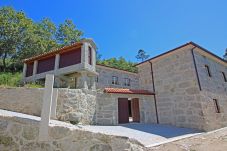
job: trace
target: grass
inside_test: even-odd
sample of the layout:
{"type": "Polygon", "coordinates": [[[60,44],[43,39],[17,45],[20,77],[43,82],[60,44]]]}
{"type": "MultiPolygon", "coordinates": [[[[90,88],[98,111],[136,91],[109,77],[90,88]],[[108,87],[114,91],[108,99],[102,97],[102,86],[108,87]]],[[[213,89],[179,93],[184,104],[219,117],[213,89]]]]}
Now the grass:
{"type": "Polygon", "coordinates": [[[23,87],[21,86],[28,88],[42,88],[43,86],[39,84],[34,83],[30,83],[23,85],[21,83],[22,73],[18,72],[17,73],[5,72],[0,72],[0,87],[23,87]]]}
{"type": "Polygon", "coordinates": [[[21,77],[21,73],[17,72],[17,73],[4,72],[0,72],[0,86],[5,87],[16,87],[20,86],[20,82],[22,75],[21,77]]]}

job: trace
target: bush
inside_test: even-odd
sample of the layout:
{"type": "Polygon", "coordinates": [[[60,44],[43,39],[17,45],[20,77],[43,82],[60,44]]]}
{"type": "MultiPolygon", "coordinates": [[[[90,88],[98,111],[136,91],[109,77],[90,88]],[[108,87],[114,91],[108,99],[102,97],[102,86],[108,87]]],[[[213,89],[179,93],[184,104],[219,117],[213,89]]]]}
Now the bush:
{"type": "Polygon", "coordinates": [[[18,87],[23,86],[27,88],[40,88],[44,87],[44,86],[38,83],[28,83],[24,85],[21,84],[22,73],[16,72],[18,73],[4,72],[0,72],[0,87],[18,87]]]}
{"type": "Polygon", "coordinates": [[[15,87],[20,86],[21,77],[21,73],[16,72],[18,73],[3,72],[0,72],[0,86],[6,86],[15,87]]]}

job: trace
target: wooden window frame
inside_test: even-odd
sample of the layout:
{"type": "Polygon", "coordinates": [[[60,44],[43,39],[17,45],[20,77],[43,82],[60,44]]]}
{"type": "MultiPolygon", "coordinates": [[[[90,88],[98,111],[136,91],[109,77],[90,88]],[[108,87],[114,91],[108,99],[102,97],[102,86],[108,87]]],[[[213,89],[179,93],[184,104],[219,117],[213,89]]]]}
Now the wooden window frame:
{"type": "Polygon", "coordinates": [[[118,85],[118,77],[116,76],[112,76],[112,84],[114,85],[118,85]]]}
{"type": "Polygon", "coordinates": [[[124,85],[126,86],[130,86],[131,84],[131,80],[129,78],[125,78],[125,82],[124,85]]]}
{"type": "Polygon", "coordinates": [[[205,65],[206,70],[209,77],[212,77],[210,69],[211,68],[207,65],[205,65]]]}
{"type": "Polygon", "coordinates": [[[227,79],[225,73],[226,72],[222,72],[222,75],[225,83],[226,81],[227,83],[227,79]]]}
{"type": "Polygon", "coordinates": [[[217,99],[213,99],[215,109],[216,113],[222,113],[220,111],[220,107],[217,99]]]}

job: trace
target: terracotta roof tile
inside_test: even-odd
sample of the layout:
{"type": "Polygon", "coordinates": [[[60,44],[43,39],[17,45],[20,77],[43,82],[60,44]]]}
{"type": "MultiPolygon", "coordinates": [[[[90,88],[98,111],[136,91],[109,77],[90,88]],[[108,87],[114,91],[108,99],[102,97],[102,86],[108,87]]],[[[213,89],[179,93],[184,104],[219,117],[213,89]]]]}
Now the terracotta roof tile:
{"type": "Polygon", "coordinates": [[[131,89],[115,88],[105,88],[104,91],[106,93],[112,93],[127,94],[134,94],[149,95],[154,95],[154,93],[147,90],[138,90],[138,89],[136,90],[134,89],[135,90],[131,89]]]}
{"type": "Polygon", "coordinates": [[[43,53],[29,58],[24,59],[23,62],[26,62],[24,63],[28,62],[33,61],[37,59],[38,59],[48,56],[52,56],[58,53],[71,48],[73,47],[82,45],[82,43],[80,42],[74,42],[76,43],[71,43],[73,44],[69,45],[56,49],[43,53]]]}

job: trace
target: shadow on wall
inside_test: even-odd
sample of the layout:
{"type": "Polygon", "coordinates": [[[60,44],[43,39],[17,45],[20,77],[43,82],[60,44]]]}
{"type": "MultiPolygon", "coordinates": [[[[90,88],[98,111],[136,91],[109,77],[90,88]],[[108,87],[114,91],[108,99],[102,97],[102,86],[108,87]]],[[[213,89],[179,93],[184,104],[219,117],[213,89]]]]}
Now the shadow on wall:
{"type": "Polygon", "coordinates": [[[196,129],[185,128],[181,128],[168,125],[154,124],[146,124],[132,123],[130,124],[122,124],[118,126],[120,126],[144,132],[161,136],[167,138],[171,138],[188,134],[203,132],[196,129]]]}

